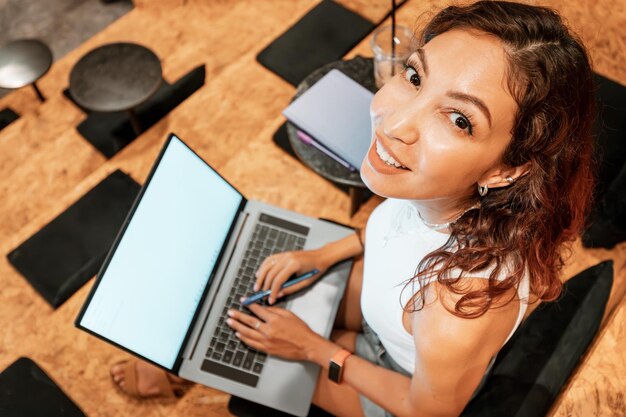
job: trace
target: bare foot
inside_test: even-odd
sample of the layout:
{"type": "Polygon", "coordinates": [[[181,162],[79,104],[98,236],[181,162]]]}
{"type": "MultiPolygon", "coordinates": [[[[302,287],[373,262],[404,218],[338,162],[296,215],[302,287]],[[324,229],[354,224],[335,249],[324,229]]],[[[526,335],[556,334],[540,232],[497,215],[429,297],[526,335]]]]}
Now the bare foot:
{"type": "Polygon", "coordinates": [[[159,368],[146,362],[139,360],[131,359],[131,360],[119,362],[112,366],[110,372],[114,382],[118,385],[121,390],[130,395],[135,395],[132,388],[127,386],[127,377],[128,367],[134,366],[136,373],[136,395],[140,397],[171,396],[171,394],[167,388],[167,383],[164,383],[164,376],[167,380],[175,396],[180,397],[184,392],[192,383],[174,375],[170,374],[159,368]]]}

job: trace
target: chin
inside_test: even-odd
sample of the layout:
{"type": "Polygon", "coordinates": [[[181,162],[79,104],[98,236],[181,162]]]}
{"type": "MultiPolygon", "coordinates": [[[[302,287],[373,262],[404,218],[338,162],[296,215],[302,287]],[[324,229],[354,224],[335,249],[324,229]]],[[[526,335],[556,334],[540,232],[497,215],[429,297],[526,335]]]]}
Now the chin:
{"type": "Polygon", "coordinates": [[[380,175],[375,172],[368,166],[365,160],[361,168],[361,178],[364,183],[371,192],[381,197],[385,198],[408,199],[415,199],[415,197],[405,190],[399,189],[397,180],[393,180],[380,175]]]}

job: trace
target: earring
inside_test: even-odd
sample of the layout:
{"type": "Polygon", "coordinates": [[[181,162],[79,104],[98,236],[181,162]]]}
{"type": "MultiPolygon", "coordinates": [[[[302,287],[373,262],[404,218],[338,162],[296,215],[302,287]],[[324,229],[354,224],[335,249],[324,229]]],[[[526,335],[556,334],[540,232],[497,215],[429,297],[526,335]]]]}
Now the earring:
{"type": "Polygon", "coordinates": [[[515,180],[510,176],[508,176],[504,179],[510,184],[513,184],[515,180]]]}
{"type": "Polygon", "coordinates": [[[483,186],[478,185],[478,192],[481,197],[484,197],[488,192],[488,185],[486,184],[483,186]]]}

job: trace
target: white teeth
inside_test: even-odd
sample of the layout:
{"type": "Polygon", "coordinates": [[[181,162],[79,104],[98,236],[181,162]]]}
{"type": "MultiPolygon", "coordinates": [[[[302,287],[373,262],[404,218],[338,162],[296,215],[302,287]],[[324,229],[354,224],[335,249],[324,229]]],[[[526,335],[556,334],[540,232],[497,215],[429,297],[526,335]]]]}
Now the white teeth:
{"type": "Polygon", "coordinates": [[[385,150],[380,144],[377,140],[376,142],[376,151],[380,158],[387,164],[393,166],[397,168],[402,168],[406,169],[407,168],[403,166],[393,159],[385,150]]]}

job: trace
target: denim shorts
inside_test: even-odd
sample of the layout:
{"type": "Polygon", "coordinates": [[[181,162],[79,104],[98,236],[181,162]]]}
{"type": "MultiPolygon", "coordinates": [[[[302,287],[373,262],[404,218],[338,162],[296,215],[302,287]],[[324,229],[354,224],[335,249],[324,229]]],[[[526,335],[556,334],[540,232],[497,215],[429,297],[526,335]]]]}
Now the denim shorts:
{"type": "MultiPolygon", "coordinates": [[[[358,334],[356,340],[356,354],[360,357],[380,366],[400,373],[411,378],[411,375],[393,360],[386,351],[375,332],[369,326],[364,319],[362,323],[363,333],[358,334]]],[[[382,408],[363,395],[360,395],[360,402],[362,407],[363,413],[365,417],[392,417],[393,415],[382,408]]]]}

